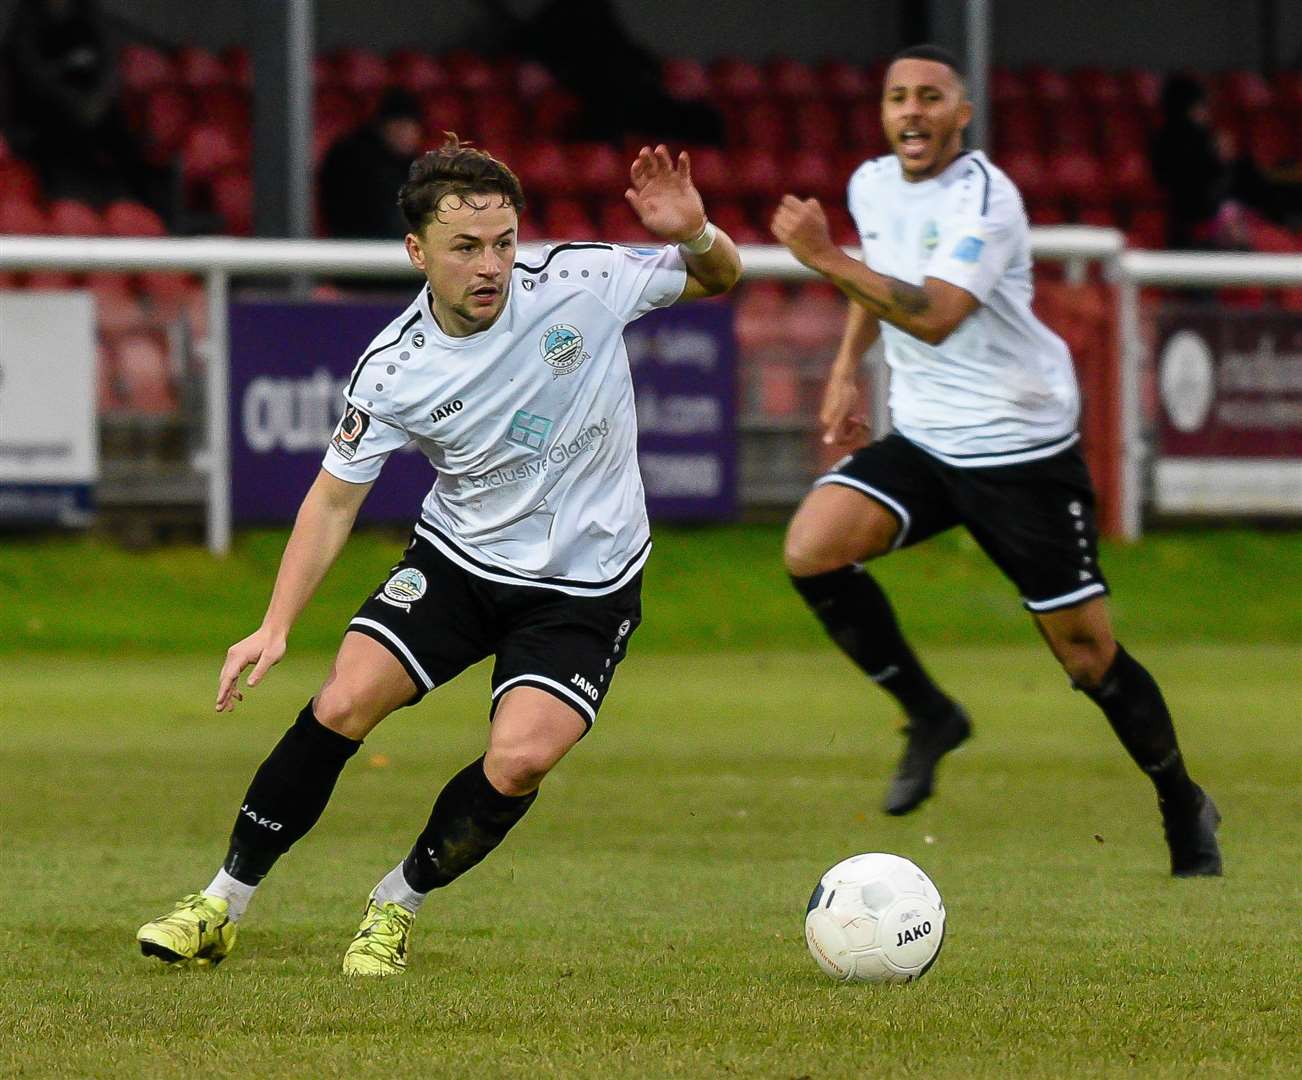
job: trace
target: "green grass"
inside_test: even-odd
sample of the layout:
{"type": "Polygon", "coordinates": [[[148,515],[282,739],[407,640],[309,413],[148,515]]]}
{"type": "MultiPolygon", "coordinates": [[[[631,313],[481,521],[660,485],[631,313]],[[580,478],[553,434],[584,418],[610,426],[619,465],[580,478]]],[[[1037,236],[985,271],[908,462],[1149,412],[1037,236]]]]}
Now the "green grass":
{"type": "Polygon", "coordinates": [[[404,979],[361,984],[342,979],[337,966],[369,887],[404,853],[441,784],[484,746],[487,668],[477,669],[381,726],[346,772],[321,826],[285,860],[256,899],[233,957],[216,972],[176,972],[137,955],[134,928],[210,878],[251,772],[321,679],[344,621],[403,546],[396,534],[359,534],[305,615],[286,660],[232,717],[209,711],[222,651],[260,619],[285,534],[247,533],[224,563],[188,547],[132,555],[93,539],[0,542],[0,1076],[235,1077],[707,1078],[1302,1076],[1302,906],[1297,676],[1302,660],[1302,540],[1296,533],[1175,533],[1104,551],[1120,635],[1165,685],[1192,768],[1222,805],[1226,879],[1172,882],[1150,790],[1084,697],[1072,694],[1006,585],[965,538],[954,534],[876,566],[930,665],[973,711],[978,737],[944,769],[940,796],[908,819],[885,818],[876,808],[898,747],[892,709],[823,639],[780,572],[780,529],[661,530],[647,575],[646,618],[595,731],[548,780],[538,804],[497,854],[428,904],[417,925],[412,969],[404,979]],[[801,938],[804,904],[821,871],[842,856],[884,849],[914,857],[936,880],[950,911],[946,952],[924,981],[909,987],[834,986],[818,972],[801,938]]]}
{"type": "MultiPolygon", "coordinates": [[[[0,655],[31,651],[149,656],[190,652],[216,656],[255,627],[263,614],[286,535],[282,530],[241,534],[232,558],[214,561],[199,547],[166,548],[141,556],[92,539],[0,541],[0,655]]],[[[1227,531],[1157,534],[1136,545],[1106,545],[1101,562],[1115,589],[1113,605],[1121,636],[1128,642],[1302,642],[1302,533],[1227,531]]],[[[781,566],[781,529],[774,526],[739,526],[720,529],[658,529],[646,577],[646,619],[636,641],[642,652],[824,648],[821,631],[795,598],[781,566]]],[[[954,532],[874,564],[874,571],[889,588],[908,630],[921,642],[1025,643],[1032,632],[1013,590],[964,533],[954,532]]],[[[296,650],[333,650],[348,618],[400,554],[406,538],[396,533],[363,532],[354,537],[301,620],[289,645],[296,650]]]]}
{"type": "Polygon", "coordinates": [[[418,921],[409,975],[381,983],[344,981],[336,969],[368,888],[403,854],[441,782],[482,748],[487,670],[481,667],[382,725],[346,772],[321,826],[285,860],[254,902],[233,957],[216,972],[176,972],[137,955],[134,927],[210,877],[249,774],[322,675],[322,656],[294,655],[229,718],[208,712],[216,662],[211,656],[95,657],[26,651],[0,659],[0,971],[0,1076],[427,1077],[1149,1077],[1302,1075],[1302,950],[1295,644],[1154,644],[1139,651],[1167,686],[1191,763],[1225,811],[1226,879],[1169,880],[1151,792],[1096,715],[1034,644],[932,648],[928,658],[971,707],[979,736],[945,767],[941,794],[911,818],[885,818],[875,808],[897,747],[890,709],[831,651],[682,656],[635,646],[595,730],[547,782],[537,806],[492,858],[429,903],[418,921]],[[825,866],[859,850],[892,850],[916,859],[933,875],[950,908],[946,951],[924,981],[909,987],[835,986],[818,973],[802,942],[803,903],[825,866]]]}

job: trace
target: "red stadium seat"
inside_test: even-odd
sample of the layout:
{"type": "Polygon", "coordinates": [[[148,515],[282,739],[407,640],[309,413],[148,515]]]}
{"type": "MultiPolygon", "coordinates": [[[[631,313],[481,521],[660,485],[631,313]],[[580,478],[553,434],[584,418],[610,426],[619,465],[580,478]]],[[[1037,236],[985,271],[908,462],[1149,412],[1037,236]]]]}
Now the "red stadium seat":
{"type": "Polygon", "coordinates": [[[392,53],[389,59],[389,71],[392,84],[415,96],[420,96],[447,88],[450,81],[449,75],[443,64],[436,58],[413,49],[401,49],[392,53]]]}
{"type": "Polygon", "coordinates": [[[758,100],[746,104],[741,111],[738,124],[728,132],[732,135],[735,131],[738,145],[762,148],[775,151],[791,144],[787,129],[787,122],[790,106],[784,108],[769,100],[758,100]]]}
{"type": "Polygon", "coordinates": [[[823,63],[819,70],[823,93],[833,100],[856,105],[868,101],[875,102],[880,95],[880,87],[870,81],[864,68],[846,61],[834,60],[823,63]]]}
{"type": "Polygon", "coordinates": [[[31,289],[64,291],[80,288],[76,275],[69,272],[61,271],[43,270],[29,273],[27,277],[27,287],[31,289]]]}
{"type": "Polygon", "coordinates": [[[1110,156],[1106,159],[1115,194],[1121,199],[1132,204],[1152,205],[1161,200],[1161,193],[1153,178],[1148,155],[1143,149],[1130,149],[1110,156]]]}
{"type": "Polygon", "coordinates": [[[543,92],[532,102],[532,115],[528,130],[532,137],[540,139],[562,139],[568,137],[582,114],[582,101],[570,92],[558,87],[543,92]]]}
{"type": "Polygon", "coordinates": [[[695,59],[685,58],[671,58],[664,61],[662,65],[662,83],[667,93],[680,101],[691,101],[707,99],[711,96],[712,90],[709,77],[704,65],[695,59]]]}
{"type": "Polygon", "coordinates": [[[1273,93],[1277,101],[1284,107],[1295,111],[1302,110],[1302,70],[1278,72],[1275,77],[1273,93]]]}
{"type": "Polygon", "coordinates": [[[997,157],[1002,157],[1013,151],[1026,150],[1040,150],[1044,145],[1043,123],[1039,109],[1026,101],[1012,101],[997,107],[993,120],[993,132],[997,157]]]}
{"type": "Polygon", "coordinates": [[[818,97],[821,91],[819,78],[810,66],[800,61],[790,58],[780,58],[770,61],[767,67],[768,83],[769,91],[784,100],[809,100],[818,97]]]}
{"type": "Polygon", "coordinates": [[[598,229],[582,203],[574,199],[560,198],[549,200],[544,212],[542,221],[544,233],[548,239],[563,241],[580,240],[596,240],[600,238],[598,229]]]}
{"type": "Polygon", "coordinates": [[[1114,228],[1118,227],[1119,220],[1114,208],[1110,206],[1090,206],[1079,210],[1078,219],[1081,224],[1086,225],[1114,228]]]}
{"type": "Polygon", "coordinates": [[[1098,150],[1097,115],[1092,110],[1065,106],[1047,114],[1045,125],[1049,135],[1051,146],[1060,149],[1078,149],[1093,153],[1098,150]]]}
{"type": "Polygon", "coordinates": [[[112,273],[94,273],[87,276],[86,286],[94,296],[97,328],[100,333],[117,333],[140,327],[147,322],[147,316],[142,304],[131,288],[129,275],[112,273]]]}
{"type": "Polygon", "coordinates": [[[252,121],[249,97],[245,91],[235,87],[224,86],[212,88],[196,95],[196,115],[202,117],[204,121],[232,131],[251,131],[252,121]]]}
{"type": "Polygon", "coordinates": [[[1125,94],[1120,78],[1112,72],[1092,67],[1075,70],[1070,76],[1076,96],[1080,101],[1096,108],[1111,109],[1123,103],[1125,94]]]}
{"type": "Polygon", "coordinates": [[[462,94],[452,91],[441,91],[424,97],[421,102],[422,122],[430,141],[436,144],[441,142],[441,132],[450,131],[466,138],[468,119],[468,114],[462,94]]]}
{"type": "Polygon", "coordinates": [[[758,231],[746,209],[741,203],[735,200],[720,199],[711,201],[709,212],[711,220],[731,236],[736,242],[749,242],[738,240],[738,232],[753,233],[758,231]]]}
{"type": "Polygon", "coordinates": [[[1029,221],[1033,225],[1049,225],[1065,223],[1068,219],[1060,200],[1052,198],[1048,198],[1033,202],[1029,202],[1027,208],[1029,221]]]}
{"type": "Polygon", "coordinates": [[[375,100],[390,85],[391,77],[388,64],[383,56],[374,51],[362,48],[346,48],[338,51],[334,58],[334,68],[340,86],[362,100],[375,100]]]}
{"type": "Polygon", "coordinates": [[[226,85],[232,82],[232,75],[226,64],[213,52],[197,46],[184,46],[175,52],[175,65],[182,83],[193,90],[205,90],[213,87],[226,85]]]}
{"type": "Polygon", "coordinates": [[[1216,89],[1217,95],[1224,98],[1241,111],[1252,111],[1270,108],[1274,102],[1271,88],[1262,75],[1254,71],[1240,70],[1225,72],[1217,82],[1216,89]]]}
{"type": "Polygon", "coordinates": [[[845,143],[849,151],[859,156],[860,161],[887,153],[889,148],[881,123],[879,112],[876,107],[864,107],[849,110],[845,116],[845,143]]]}
{"type": "Polygon", "coordinates": [[[1048,158],[1047,165],[1050,177],[1057,190],[1080,205],[1085,206],[1103,205],[1111,202],[1113,195],[1110,179],[1093,155],[1081,150],[1067,150],[1053,153],[1048,158]]]}
{"type": "Polygon", "coordinates": [[[526,195],[544,196],[573,193],[577,186],[577,177],[570,157],[562,147],[553,142],[538,142],[526,146],[519,152],[517,173],[525,189],[526,195]]]}
{"type": "Polygon", "coordinates": [[[758,65],[739,58],[725,58],[715,62],[711,70],[711,79],[716,95],[724,99],[748,100],[765,96],[769,90],[762,70],[758,65]]]}
{"type": "Polygon", "coordinates": [[[469,101],[469,114],[465,131],[459,133],[479,146],[494,153],[501,154],[506,146],[514,145],[524,133],[520,106],[516,99],[503,94],[490,93],[471,95],[469,101]]]}
{"type": "Polygon", "coordinates": [[[847,208],[839,203],[831,202],[826,204],[823,208],[828,220],[830,233],[834,242],[843,246],[858,246],[861,241],[857,228],[847,208]]]}
{"type": "Polygon", "coordinates": [[[845,195],[848,178],[829,155],[814,150],[802,150],[789,157],[789,188],[804,197],[816,197],[822,200],[833,200],[841,198],[845,195]]]}
{"type": "Polygon", "coordinates": [[[253,189],[251,179],[247,173],[237,168],[229,168],[212,177],[210,188],[212,208],[222,218],[226,233],[238,236],[251,236],[253,229],[253,189]]]}
{"type": "Polygon", "coordinates": [[[183,316],[190,316],[191,325],[197,329],[202,324],[202,320],[197,321],[191,314],[197,312],[206,317],[206,301],[202,287],[197,278],[187,274],[168,271],[146,271],[137,275],[137,284],[140,292],[147,298],[151,310],[156,319],[171,322],[183,316]]]}
{"type": "Polygon", "coordinates": [[[765,199],[776,198],[782,193],[786,185],[785,173],[775,154],[765,149],[752,147],[738,150],[728,156],[733,169],[734,179],[739,193],[765,199]]]}
{"type": "Polygon", "coordinates": [[[51,203],[49,210],[50,233],[62,236],[99,236],[104,234],[105,230],[104,220],[96,210],[88,205],[71,199],[61,199],[51,203]]]}
{"type": "Polygon", "coordinates": [[[113,366],[115,370],[117,387],[124,405],[131,410],[151,414],[167,414],[176,410],[176,400],[166,342],[161,334],[139,331],[133,331],[116,338],[112,343],[113,366]]]}
{"type": "Polygon", "coordinates": [[[688,147],[694,184],[702,194],[708,198],[718,196],[732,197],[738,194],[735,186],[733,170],[729,160],[717,147],[704,146],[688,147]]]}
{"type": "Polygon", "coordinates": [[[1160,96],[1163,75],[1155,71],[1146,69],[1130,69],[1121,73],[1121,82],[1130,99],[1147,110],[1156,110],[1160,96]]]}
{"type": "Polygon", "coordinates": [[[160,50],[140,44],[131,44],[124,47],[119,55],[119,73],[124,92],[130,95],[142,94],[162,86],[174,84],[178,78],[177,66],[160,50]]]}
{"type": "Polygon", "coordinates": [[[1056,189],[1041,155],[1035,149],[1022,149],[1008,152],[1000,157],[997,163],[1019,189],[1025,202],[1029,204],[1056,196],[1056,189]]]}
{"type": "Polygon", "coordinates": [[[744,283],[737,291],[734,309],[734,325],[739,345],[744,352],[773,347],[780,344],[785,334],[788,303],[785,289],[780,282],[770,280],[744,283]]]}
{"type": "Polygon", "coordinates": [[[328,87],[339,87],[339,76],[336,63],[336,56],[317,53],[313,58],[312,64],[313,72],[313,87],[316,92],[328,87]]]}
{"type": "Polygon", "coordinates": [[[143,111],[143,124],[149,158],[157,164],[169,163],[179,150],[194,120],[194,109],[192,99],[188,92],[174,87],[163,87],[152,92],[144,102],[143,111]]]}
{"type": "MultiPolygon", "coordinates": [[[[51,231],[48,217],[35,198],[14,196],[0,200],[0,234],[11,235],[46,235],[51,231]]],[[[0,166],[0,187],[3,187],[4,171],[0,166]]]]}
{"type": "Polygon", "coordinates": [[[142,204],[127,200],[119,200],[109,204],[104,213],[105,230],[108,235],[121,237],[140,236],[150,236],[159,237],[167,235],[167,229],[161,218],[150,208],[142,204]]]}
{"type": "Polygon", "coordinates": [[[1246,146],[1242,148],[1248,152],[1259,167],[1268,170],[1298,160],[1300,143],[1298,126],[1273,110],[1263,110],[1249,117],[1245,125],[1246,146]]]}
{"type": "Polygon", "coordinates": [[[192,128],[185,139],[182,154],[182,171],[187,181],[193,182],[206,180],[222,170],[241,164],[244,158],[243,149],[232,134],[226,129],[206,123],[192,128]]]}
{"type": "Polygon", "coordinates": [[[836,108],[824,101],[803,102],[796,108],[795,133],[795,142],[803,148],[825,151],[838,150],[843,144],[841,129],[841,115],[836,108]]]}
{"type": "Polygon", "coordinates": [[[515,76],[515,89],[522,98],[531,100],[556,87],[556,83],[551,73],[544,65],[532,60],[525,60],[517,66],[515,76]]]}
{"type": "Polygon", "coordinates": [[[513,66],[509,61],[500,60],[493,62],[484,57],[468,51],[461,50],[448,54],[445,58],[451,84],[458,89],[472,94],[493,91],[510,92],[514,82],[513,66]]]}
{"type": "Polygon", "coordinates": [[[629,180],[628,166],[621,155],[607,143],[591,143],[587,144],[571,144],[568,149],[576,176],[577,189],[582,192],[595,195],[617,195],[627,187],[629,180]]]}
{"type": "Polygon", "coordinates": [[[834,287],[824,282],[809,282],[802,285],[790,305],[791,317],[788,321],[787,340],[799,350],[813,352],[834,348],[840,340],[845,325],[847,306],[842,294],[834,287]]]}
{"type": "Polygon", "coordinates": [[[1150,135],[1144,116],[1131,107],[1120,106],[1098,112],[1102,151],[1106,159],[1118,154],[1137,150],[1146,154],[1150,135]]]}
{"type": "Polygon", "coordinates": [[[599,213],[598,231],[601,239],[618,243],[639,244],[645,245],[660,243],[649,232],[645,230],[625,200],[612,198],[602,201],[599,213]]]}
{"type": "Polygon", "coordinates": [[[41,195],[41,186],[36,171],[25,162],[11,158],[0,162],[0,191],[5,195],[0,201],[0,208],[12,202],[23,204],[39,202],[41,195]]]}
{"type": "Polygon", "coordinates": [[[1044,107],[1054,109],[1072,104],[1074,97],[1074,90],[1067,76],[1058,69],[1036,65],[1026,69],[1022,77],[1024,84],[1028,87],[1031,98],[1044,107]]]}

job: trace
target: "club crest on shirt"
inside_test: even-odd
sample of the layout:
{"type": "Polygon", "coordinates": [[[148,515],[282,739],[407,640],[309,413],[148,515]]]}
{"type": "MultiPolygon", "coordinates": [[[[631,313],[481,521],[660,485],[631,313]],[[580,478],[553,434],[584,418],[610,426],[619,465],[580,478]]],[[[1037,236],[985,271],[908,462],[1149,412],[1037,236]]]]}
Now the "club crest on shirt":
{"type": "Polygon", "coordinates": [[[348,404],[331,441],[331,445],[339,455],[347,460],[353,459],[359,445],[369,426],[370,416],[352,404],[348,404]]]}
{"type": "Polygon", "coordinates": [[[591,355],[583,351],[583,338],[578,329],[568,324],[556,324],[546,329],[540,343],[540,349],[543,359],[553,370],[554,378],[576,371],[591,355]]]}
{"type": "Polygon", "coordinates": [[[423,597],[427,588],[427,581],[422,572],[409,566],[394,573],[385,585],[379,598],[385,602],[409,610],[412,603],[423,597]]]}
{"type": "Polygon", "coordinates": [[[922,236],[922,246],[925,251],[929,253],[935,249],[939,242],[939,234],[937,226],[934,220],[929,219],[925,224],[922,236]]]}

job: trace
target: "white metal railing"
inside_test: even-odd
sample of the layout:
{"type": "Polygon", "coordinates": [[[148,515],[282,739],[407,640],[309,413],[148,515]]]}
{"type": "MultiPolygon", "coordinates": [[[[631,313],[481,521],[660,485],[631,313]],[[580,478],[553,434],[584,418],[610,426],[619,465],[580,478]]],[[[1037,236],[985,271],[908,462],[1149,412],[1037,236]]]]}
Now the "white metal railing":
{"type": "MultiPolygon", "coordinates": [[[[229,345],[226,326],[230,279],[237,276],[399,277],[413,272],[403,247],[396,242],[222,238],[93,238],[0,236],[0,270],[70,270],[74,272],[158,270],[196,273],[204,279],[208,314],[208,340],[202,344],[206,363],[206,459],[202,464],[207,474],[207,544],[214,553],[225,554],[231,545],[231,523],[228,409],[223,406],[229,394],[229,345]]],[[[1124,259],[1140,253],[1123,253],[1124,239],[1118,230],[1084,226],[1052,226],[1031,229],[1031,246],[1034,257],[1066,263],[1068,280],[1082,281],[1089,262],[1105,262],[1110,276],[1117,277],[1124,259]]],[[[816,277],[783,247],[742,244],[740,251],[747,279],[805,280],[816,277]]],[[[1135,500],[1134,528],[1126,535],[1138,535],[1138,463],[1131,470],[1128,458],[1125,472],[1133,486],[1123,493],[1123,501],[1135,500]]],[[[543,245],[527,244],[520,247],[526,258],[543,245]]],[[[1139,454],[1139,443],[1127,440],[1127,454],[1139,454]]]]}

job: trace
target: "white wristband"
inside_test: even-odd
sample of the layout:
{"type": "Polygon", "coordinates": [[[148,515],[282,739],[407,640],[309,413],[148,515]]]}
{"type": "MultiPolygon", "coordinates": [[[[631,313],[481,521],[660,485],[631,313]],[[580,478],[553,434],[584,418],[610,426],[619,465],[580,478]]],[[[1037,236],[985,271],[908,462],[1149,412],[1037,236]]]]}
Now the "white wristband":
{"type": "Polygon", "coordinates": [[[713,247],[718,229],[707,219],[700,233],[693,239],[679,242],[678,247],[684,254],[700,255],[709,251],[713,247]]]}

